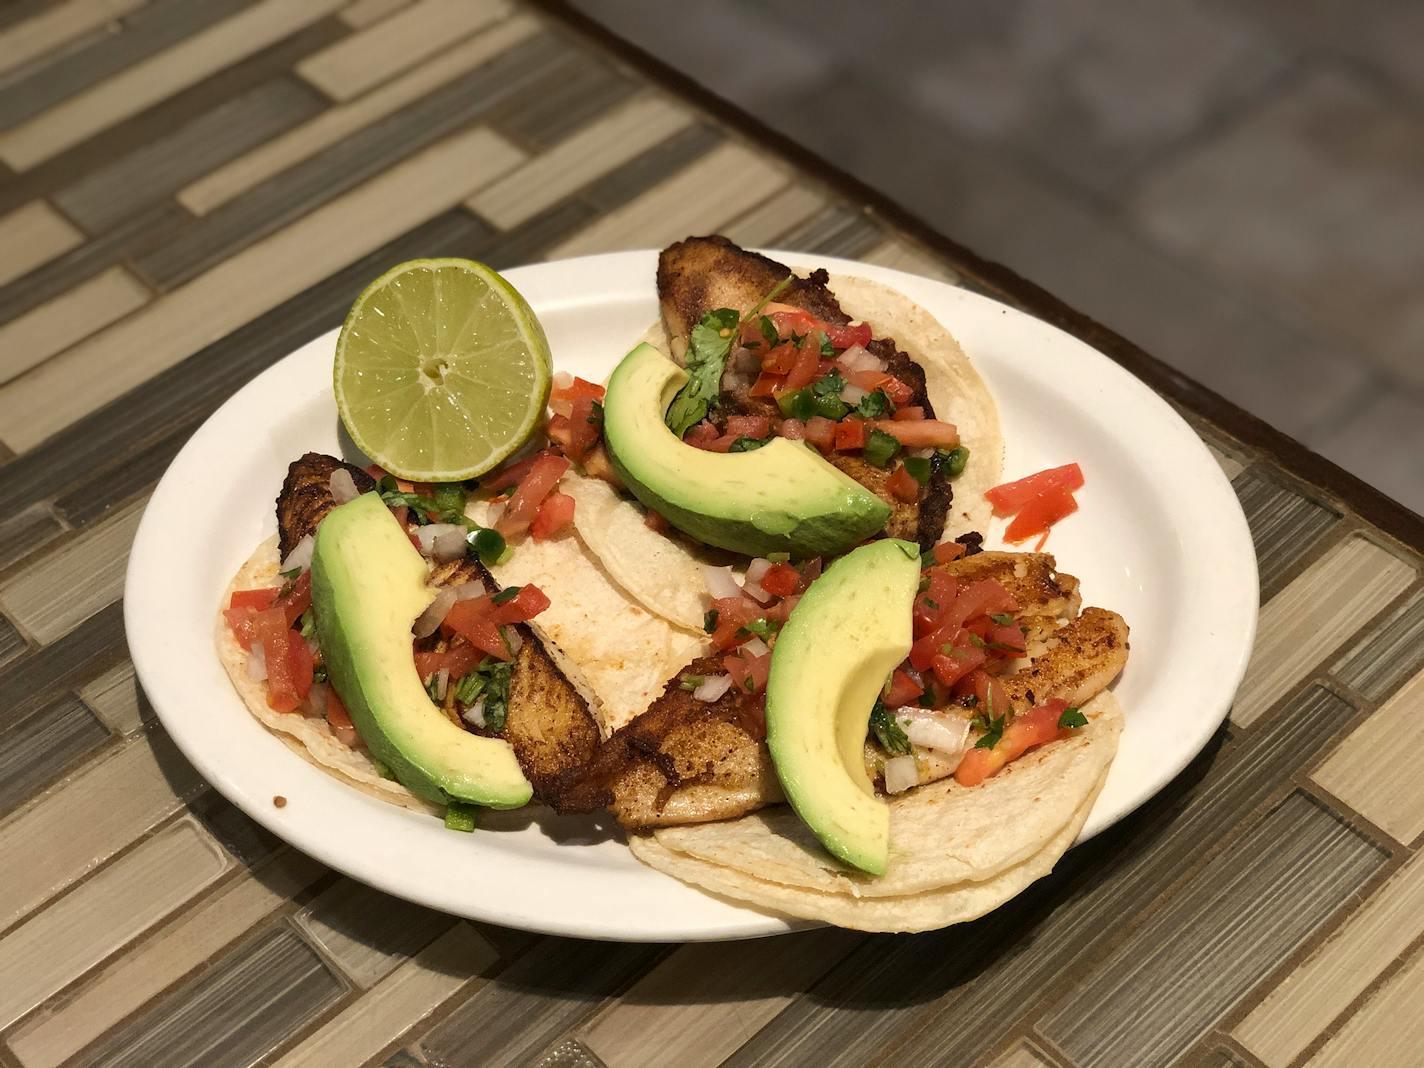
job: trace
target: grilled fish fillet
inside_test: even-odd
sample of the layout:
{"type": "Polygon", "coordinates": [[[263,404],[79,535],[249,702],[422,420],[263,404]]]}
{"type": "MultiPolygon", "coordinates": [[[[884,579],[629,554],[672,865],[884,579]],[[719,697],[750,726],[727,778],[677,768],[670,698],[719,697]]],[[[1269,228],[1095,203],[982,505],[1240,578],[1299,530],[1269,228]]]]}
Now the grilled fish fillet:
{"type": "MultiPolygon", "coordinates": [[[[564,781],[579,774],[597,749],[600,733],[585,701],[569,683],[530,628],[521,624],[517,629],[523,639],[511,676],[504,738],[509,741],[538,799],[547,803],[557,797],[564,781]]],[[[359,491],[373,489],[374,481],[363,471],[330,456],[310,452],[292,464],[277,501],[279,540],[284,556],[303,536],[314,533],[319,523],[336,505],[329,491],[330,474],[339,467],[351,471],[359,491]]],[[[452,586],[478,580],[488,592],[499,588],[478,561],[468,558],[436,567],[430,578],[433,585],[452,586]]],[[[459,726],[468,729],[454,708],[453,686],[448,688],[444,711],[459,726]]],[[[422,640],[422,649],[441,649],[445,640],[437,634],[422,640]]]]}
{"type": "MultiPolygon", "coordinates": [[[[705,657],[686,668],[649,709],[605,742],[582,781],[571,783],[556,802],[565,812],[610,808],[624,827],[641,828],[735,818],[784,799],[765,744],[764,713],[748,696],[733,690],[714,703],[699,702],[679,686],[683,676],[720,674],[723,670],[717,657],[705,657]]],[[[1085,704],[1120,674],[1128,655],[1128,630],[1120,615],[1097,607],[1079,611],[1079,580],[1058,571],[1050,554],[984,552],[939,566],[964,582],[991,577],[1002,584],[1021,606],[1021,614],[1042,629],[1041,650],[1018,671],[1001,679],[1017,711],[1060,697],[1075,705],[1085,704]]],[[[954,764],[920,761],[920,784],[952,775],[954,764]]],[[[867,770],[878,779],[876,751],[867,745],[867,770]]]]}
{"type": "MultiPolygon", "coordinates": [[[[791,273],[790,268],[762,255],[744,250],[725,238],[717,235],[685,239],[661,251],[656,280],[663,318],[676,357],[681,358],[691,330],[709,310],[726,307],[748,312],[791,273]]],[[[924,498],[914,504],[900,501],[885,487],[893,471],[875,467],[857,456],[833,453],[831,462],[892,507],[892,513],[884,534],[918,542],[924,551],[940,540],[954,492],[936,459],[924,498]]],[[[796,277],[776,298],[778,302],[805,310],[825,321],[841,325],[851,322],[827,285],[830,276],[822,269],[804,278],[796,277]]],[[[914,392],[909,404],[923,407],[928,418],[936,417],[928,396],[923,368],[896,347],[892,338],[875,338],[866,348],[885,362],[888,372],[907,384],[914,392]]],[[[723,392],[722,404],[713,417],[719,428],[730,414],[764,415],[777,420],[782,416],[773,398],[749,396],[749,386],[723,392]]]]}

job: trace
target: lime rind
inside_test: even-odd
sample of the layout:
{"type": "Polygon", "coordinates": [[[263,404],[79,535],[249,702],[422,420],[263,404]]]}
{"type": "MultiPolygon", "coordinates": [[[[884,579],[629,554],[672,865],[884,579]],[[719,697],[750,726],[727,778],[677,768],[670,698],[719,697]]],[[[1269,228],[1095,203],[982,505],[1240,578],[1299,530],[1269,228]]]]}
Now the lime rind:
{"type": "Polygon", "coordinates": [[[353,304],[337,341],[332,384],[341,420],[357,446],[384,469],[414,482],[445,482],[477,477],[500,464],[527,442],[542,422],[552,379],[548,342],[539,321],[523,296],[494,270],[469,259],[446,258],[407,261],[390,269],[366,287],[353,304]],[[446,290],[468,299],[460,322],[454,325],[442,311],[446,290]],[[433,355],[440,357],[440,388],[429,388],[422,381],[421,363],[433,355]],[[430,271],[429,285],[401,286],[398,280],[414,271],[430,271]],[[501,365],[487,358],[506,346],[525,359],[501,365]],[[462,352],[460,342],[477,332],[491,339],[462,352]],[[358,379],[365,388],[350,390],[347,383],[358,379]],[[493,323],[506,329],[486,330],[493,323]]]}

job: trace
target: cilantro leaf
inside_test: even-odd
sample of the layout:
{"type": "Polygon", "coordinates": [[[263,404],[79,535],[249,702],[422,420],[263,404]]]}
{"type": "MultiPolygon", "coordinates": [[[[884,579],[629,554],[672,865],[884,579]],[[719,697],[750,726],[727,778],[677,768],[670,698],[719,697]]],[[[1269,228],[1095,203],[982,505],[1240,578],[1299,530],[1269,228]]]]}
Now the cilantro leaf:
{"type": "Polygon", "coordinates": [[[736,339],[739,317],[736,309],[720,308],[708,312],[691,332],[686,358],[686,369],[690,378],[674,398],[665,416],[666,425],[681,439],[693,425],[703,420],[718,402],[725,361],[736,339]]]}
{"type": "Polygon", "coordinates": [[[510,586],[502,589],[492,596],[492,603],[495,605],[502,605],[509,602],[521,592],[523,586],[510,586]]]}
{"type": "Polygon", "coordinates": [[[703,624],[703,628],[706,633],[712,633],[717,629],[719,616],[719,610],[712,609],[705,612],[703,624]]]}
{"type": "Polygon", "coordinates": [[[743,436],[736,439],[730,446],[728,452],[735,453],[754,451],[764,446],[770,442],[771,438],[763,439],[759,439],[743,436]]]}
{"type": "Polygon", "coordinates": [[[990,719],[983,716],[975,717],[974,724],[985,732],[976,742],[973,748],[980,749],[992,749],[998,744],[1002,737],[1005,726],[1005,717],[1001,716],[990,719]]]}
{"type": "Polygon", "coordinates": [[[869,725],[878,742],[885,751],[893,755],[907,755],[911,752],[909,739],[899,724],[889,712],[881,700],[877,697],[870,716],[869,725]]]}
{"type": "Polygon", "coordinates": [[[869,431],[862,454],[865,461],[879,467],[886,467],[901,450],[900,442],[893,436],[877,428],[873,428],[869,431]]]}
{"type": "Polygon", "coordinates": [[[1088,721],[1078,707],[1068,707],[1063,711],[1058,721],[1059,728],[1065,729],[1080,728],[1087,725],[1088,721]]]}
{"type": "Polygon", "coordinates": [[[743,625],[739,630],[766,640],[779,632],[782,624],[765,618],[758,618],[743,625]]]}
{"type": "Polygon", "coordinates": [[[856,408],[856,413],[866,419],[877,419],[893,413],[894,407],[887,394],[882,389],[876,389],[862,398],[856,408]]]}
{"type": "Polygon", "coordinates": [[[769,347],[775,347],[780,341],[779,334],[773,321],[766,315],[759,316],[759,328],[762,335],[769,347]]]}
{"type": "Polygon", "coordinates": [[[705,681],[707,677],[703,675],[692,674],[682,677],[679,681],[679,689],[689,692],[694,691],[705,681]]]}
{"type": "Polygon", "coordinates": [[[1013,615],[1009,613],[994,613],[989,615],[990,620],[996,624],[1002,626],[1012,625],[1013,621],[1013,615]]]}

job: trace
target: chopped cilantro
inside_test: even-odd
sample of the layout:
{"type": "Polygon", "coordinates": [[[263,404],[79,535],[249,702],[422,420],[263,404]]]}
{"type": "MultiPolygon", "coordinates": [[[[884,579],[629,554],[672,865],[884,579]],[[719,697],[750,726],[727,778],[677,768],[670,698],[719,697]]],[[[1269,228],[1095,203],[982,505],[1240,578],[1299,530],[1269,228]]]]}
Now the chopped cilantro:
{"type": "Polygon", "coordinates": [[[728,452],[735,453],[754,451],[764,446],[770,442],[771,438],[763,439],[759,439],[743,436],[736,439],[730,446],[728,452]]]}
{"type": "Polygon", "coordinates": [[[1005,716],[995,717],[991,719],[981,715],[974,719],[973,724],[985,733],[974,744],[975,749],[993,749],[1001,739],[1005,726],[1005,716]]]}
{"type": "Polygon", "coordinates": [[[602,403],[597,400],[593,400],[590,413],[586,420],[588,424],[601,427],[604,419],[604,408],[602,403]]]}
{"type": "Polygon", "coordinates": [[[438,689],[438,671],[432,673],[425,681],[425,689],[431,701],[439,704],[441,700],[438,689]]]}
{"type": "Polygon", "coordinates": [[[324,664],[319,664],[314,667],[313,678],[313,683],[323,683],[327,681],[328,677],[327,669],[324,664]]]}
{"type": "Polygon", "coordinates": [[[1068,707],[1063,711],[1058,721],[1059,728],[1065,729],[1080,728],[1087,725],[1088,721],[1078,707],[1068,707]]]}
{"type": "Polygon", "coordinates": [[[309,609],[299,617],[301,637],[305,639],[313,638],[315,635],[315,625],[312,611],[309,609]]]}
{"type": "Polygon", "coordinates": [[[709,311],[691,331],[686,357],[686,369],[690,378],[674,398],[665,416],[666,425],[680,438],[694,425],[707,417],[709,410],[718,404],[721,379],[727,357],[735,341],[740,318],[735,309],[722,308],[709,311]]]}
{"type": "Polygon", "coordinates": [[[777,634],[783,624],[763,618],[758,618],[747,623],[738,630],[766,640],[777,634]]]}
{"type": "Polygon", "coordinates": [[[866,419],[877,419],[893,413],[894,407],[887,394],[880,388],[865,395],[856,407],[856,414],[866,419]]]}
{"type": "Polygon", "coordinates": [[[809,387],[783,392],[777,395],[776,402],[783,416],[806,421],[816,414],[815,399],[809,387]]]}
{"type": "Polygon", "coordinates": [[[970,454],[968,448],[961,445],[952,450],[938,450],[938,455],[947,477],[952,479],[962,474],[965,469],[970,454]]]}
{"type": "Polygon", "coordinates": [[[462,486],[457,483],[436,484],[433,488],[433,498],[442,519],[453,522],[463,515],[466,502],[466,495],[462,486]]]}
{"type": "Polygon", "coordinates": [[[921,487],[928,483],[931,472],[931,463],[928,458],[911,456],[907,456],[902,461],[906,470],[921,487]]]}
{"type": "Polygon", "coordinates": [[[466,707],[473,705],[483,691],[488,680],[476,670],[472,670],[460,679],[456,687],[455,695],[457,703],[466,707]]]}
{"type": "Polygon", "coordinates": [[[759,328],[762,335],[769,347],[775,347],[780,341],[779,334],[773,321],[766,315],[759,316],[759,328]]]}
{"type": "Polygon", "coordinates": [[[786,563],[790,561],[790,552],[772,552],[766,554],[765,558],[772,563],[786,563]]]}
{"type": "Polygon", "coordinates": [[[287,582],[291,582],[300,577],[302,570],[299,566],[288,570],[279,572],[279,576],[287,582]]]}
{"type": "Polygon", "coordinates": [[[877,428],[872,428],[869,432],[862,454],[864,459],[875,466],[884,467],[899,453],[901,446],[897,439],[891,435],[877,428]]]}
{"type": "Polygon", "coordinates": [[[492,595],[492,603],[495,605],[502,605],[507,603],[516,597],[522,590],[523,586],[509,586],[492,595]]]}
{"type": "Polygon", "coordinates": [[[821,357],[825,359],[832,359],[835,355],[835,350],[831,343],[827,334],[822,331],[818,331],[820,339],[820,349],[821,357]]]}
{"type": "Polygon", "coordinates": [[[685,676],[679,680],[679,688],[684,691],[691,692],[697,689],[702,683],[706,681],[706,676],[693,674],[685,676]]]}
{"type": "Polygon", "coordinates": [[[837,368],[816,381],[811,387],[813,392],[817,396],[838,396],[846,388],[846,383],[837,368]]]}
{"type": "Polygon", "coordinates": [[[972,645],[980,649],[987,648],[987,643],[980,637],[976,634],[971,632],[967,634],[972,645]]]}
{"type": "Polygon", "coordinates": [[[907,755],[911,752],[909,739],[899,724],[889,712],[881,700],[877,698],[870,714],[869,725],[878,742],[885,751],[893,755],[907,755]]]}
{"type": "Polygon", "coordinates": [[[990,620],[996,624],[1002,626],[1012,625],[1013,621],[1013,616],[1009,613],[995,613],[989,615],[990,620]]]}
{"type": "Polygon", "coordinates": [[[703,624],[703,628],[706,633],[711,633],[717,630],[719,614],[718,610],[712,609],[705,612],[703,624]]]}
{"type": "Polygon", "coordinates": [[[456,801],[451,801],[447,806],[444,822],[446,828],[455,831],[469,833],[475,831],[477,805],[456,801]]]}

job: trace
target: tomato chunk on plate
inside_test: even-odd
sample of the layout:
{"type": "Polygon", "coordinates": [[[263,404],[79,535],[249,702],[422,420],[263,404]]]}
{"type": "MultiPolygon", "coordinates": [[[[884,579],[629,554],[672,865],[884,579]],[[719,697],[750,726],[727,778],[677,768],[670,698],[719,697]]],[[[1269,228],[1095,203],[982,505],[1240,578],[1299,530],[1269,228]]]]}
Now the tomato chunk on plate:
{"type": "Polygon", "coordinates": [[[1016,544],[1040,534],[1046,534],[1051,526],[1077,510],[1078,505],[1071,490],[1064,488],[1053,488],[1027,502],[1008,527],[1004,536],[1006,541],[1016,544]]]}
{"type": "Polygon", "coordinates": [[[1055,468],[1051,468],[1012,482],[1002,484],[987,491],[985,496],[991,502],[995,516],[1006,517],[1018,513],[1035,498],[1049,491],[1058,490],[1074,491],[1084,486],[1084,477],[1080,467],[1076,462],[1055,468]]]}

